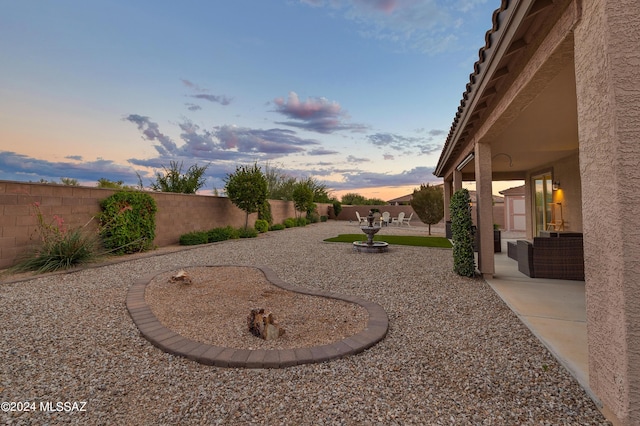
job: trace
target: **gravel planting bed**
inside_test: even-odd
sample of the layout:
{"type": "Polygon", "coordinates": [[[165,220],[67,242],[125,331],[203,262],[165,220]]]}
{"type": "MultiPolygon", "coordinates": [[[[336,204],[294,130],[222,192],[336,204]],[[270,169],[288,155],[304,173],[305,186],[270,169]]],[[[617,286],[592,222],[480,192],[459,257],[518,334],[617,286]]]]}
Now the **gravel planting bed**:
{"type": "MultiPolygon", "coordinates": [[[[78,271],[0,284],[0,401],[34,401],[35,412],[0,412],[1,424],[201,424],[330,425],[355,424],[596,425],[608,424],[581,387],[507,307],[483,280],[463,278],[453,274],[451,250],[392,246],[387,254],[355,253],[350,244],[321,242],[325,238],[357,230],[357,225],[332,222],[268,233],[256,239],[230,241],[78,271]],[[162,352],[141,336],[130,318],[124,303],[128,288],[137,278],[152,273],[208,264],[268,266],[285,281],[299,286],[358,296],[382,305],[391,319],[387,338],[364,353],[324,363],[277,369],[235,369],[210,367],[162,352]],[[48,402],[85,402],[84,411],[50,411],[40,411],[48,402]]],[[[421,235],[425,228],[397,229],[390,227],[379,234],[402,232],[421,235]]]]}

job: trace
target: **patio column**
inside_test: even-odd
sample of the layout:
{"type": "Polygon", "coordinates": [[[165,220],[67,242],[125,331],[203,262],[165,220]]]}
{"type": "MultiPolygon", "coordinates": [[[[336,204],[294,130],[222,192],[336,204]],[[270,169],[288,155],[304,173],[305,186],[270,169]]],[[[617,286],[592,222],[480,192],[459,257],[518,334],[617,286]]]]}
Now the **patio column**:
{"type": "Polygon", "coordinates": [[[495,271],[494,262],[493,231],[493,207],[492,184],[492,170],[491,147],[488,143],[476,143],[475,148],[475,165],[477,213],[477,231],[479,235],[478,260],[478,268],[484,277],[492,278],[495,271]]]}
{"type": "Polygon", "coordinates": [[[640,26],[640,3],[636,0],[594,0],[580,2],[583,8],[582,17],[574,32],[575,64],[583,218],[589,370],[589,386],[608,410],[624,425],[640,425],[640,261],[640,174],[638,170],[640,162],[640,53],[638,47],[638,34],[640,26]]]}
{"type": "Polygon", "coordinates": [[[444,219],[445,221],[449,221],[451,220],[450,209],[449,209],[452,193],[452,182],[450,181],[445,180],[444,183],[443,189],[444,195],[444,219]]]}
{"type": "Polygon", "coordinates": [[[454,169],[453,174],[453,192],[457,191],[461,189],[462,189],[462,172],[454,169]]]}

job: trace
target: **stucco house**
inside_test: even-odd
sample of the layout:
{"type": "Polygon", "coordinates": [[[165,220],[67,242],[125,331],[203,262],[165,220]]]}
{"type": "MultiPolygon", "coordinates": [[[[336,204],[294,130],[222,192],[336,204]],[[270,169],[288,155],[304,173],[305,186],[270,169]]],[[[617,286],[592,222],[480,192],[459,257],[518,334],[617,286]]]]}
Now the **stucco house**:
{"type": "Polygon", "coordinates": [[[445,179],[445,203],[464,181],[475,181],[478,207],[477,221],[480,238],[478,269],[486,277],[495,273],[492,234],[492,181],[525,180],[526,236],[532,239],[551,222],[554,207],[561,203],[564,231],[583,233],[590,388],[613,418],[623,425],[640,425],[640,196],[640,28],[640,2],[635,0],[504,0],[493,16],[493,28],[488,31],[435,171],[435,175],[445,179]]]}

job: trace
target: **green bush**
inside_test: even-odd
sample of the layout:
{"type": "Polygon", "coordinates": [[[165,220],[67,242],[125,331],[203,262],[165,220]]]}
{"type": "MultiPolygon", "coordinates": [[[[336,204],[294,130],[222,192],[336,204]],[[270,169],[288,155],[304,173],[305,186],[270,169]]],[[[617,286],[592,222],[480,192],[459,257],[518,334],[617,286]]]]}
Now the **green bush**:
{"type": "Polygon", "coordinates": [[[267,221],[262,219],[257,219],[254,226],[259,233],[263,233],[268,231],[269,227],[269,225],[267,221]]]}
{"type": "Polygon", "coordinates": [[[271,231],[276,231],[285,229],[287,227],[283,224],[274,224],[269,227],[270,232],[271,231]]]}
{"type": "Polygon", "coordinates": [[[464,188],[455,192],[452,197],[450,202],[451,218],[451,225],[453,245],[454,267],[454,271],[461,276],[473,277],[475,275],[474,240],[471,215],[470,198],[468,190],[464,188]]]}
{"type": "Polygon", "coordinates": [[[214,228],[208,231],[207,230],[208,242],[214,242],[223,241],[231,239],[235,239],[239,238],[238,230],[230,226],[225,226],[227,227],[222,227],[214,228]]]}
{"type": "Polygon", "coordinates": [[[332,207],[333,205],[333,211],[336,217],[339,215],[342,210],[342,204],[338,201],[334,201],[332,207]]]}
{"type": "Polygon", "coordinates": [[[238,231],[239,238],[254,238],[258,236],[258,231],[254,228],[239,228],[238,231]]]}
{"type": "Polygon", "coordinates": [[[185,234],[181,235],[179,241],[181,245],[193,245],[204,244],[208,243],[208,233],[204,231],[195,231],[185,234]]]}
{"type": "Polygon", "coordinates": [[[321,215],[320,218],[320,222],[327,222],[328,220],[328,216],[324,215],[321,215]]]}
{"type": "Polygon", "coordinates": [[[259,207],[258,212],[258,219],[260,219],[265,220],[268,224],[269,225],[273,223],[273,221],[270,204],[268,200],[264,200],[263,204],[259,207]]]}
{"type": "Polygon", "coordinates": [[[313,212],[314,213],[307,214],[307,216],[306,218],[308,223],[316,223],[320,222],[320,217],[317,213],[313,212]]]}
{"type": "Polygon", "coordinates": [[[106,249],[115,254],[127,254],[152,249],[155,236],[155,215],[157,208],[155,201],[149,194],[133,191],[120,191],[101,201],[100,206],[102,210],[99,216],[100,234],[106,249]]]}
{"type": "Polygon", "coordinates": [[[297,226],[296,223],[296,219],[292,218],[288,218],[283,221],[283,225],[287,228],[291,228],[297,226]]]}
{"type": "Polygon", "coordinates": [[[303,227],[307,225],[309,222],[307,218],[305,217],[299,217],[295,219],[295,226],[303,227]]]}

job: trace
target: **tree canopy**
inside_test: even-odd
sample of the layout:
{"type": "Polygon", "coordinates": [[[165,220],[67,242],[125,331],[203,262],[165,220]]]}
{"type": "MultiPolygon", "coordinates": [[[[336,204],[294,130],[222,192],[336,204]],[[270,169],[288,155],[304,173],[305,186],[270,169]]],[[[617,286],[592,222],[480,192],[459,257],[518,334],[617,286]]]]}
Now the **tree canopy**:
{"type": "Polygon", "coordinates": [[[150,183],[150,188],[155,191],[191,194],[195,193],[204,186],[205,182],[204,174],[209,165],[200,167],[196,164],[190,166],[186,172],[182,174],[183,163],[178,164],[176,161],[171,161],[169,168],[163,166],[164,173],[157,172],[155,182],[150,183]]]}
{"type": "Polygon", "coordinates": [[[431,235],[431,225],[438,223],[444,218],[444,199],[443,188],[440,186],[431,186],[422,184],[419,189],[414,189],[414,190],[410,204],[413,209],[422,222],[428,225],[429,231],[429,235],[431,235]]]}
{"type": "Polygon", "coordinates": [[[296,183],[293,193],[293,199],[295,207],[298,212],[304,212],[309,213],[314,207],[314,193],[312,189],[308,183],[304,181],[296,183]]]}
{"type": "Polygon", "coordinates": [[[261,169],[254,162],[254,166],[237,166],[235,172],[226,176],[225,183],[225,190],[228,197],[233,204],[246,212],[245,229],[248,227],[248,214],[257,212],[268,198],[268,186],[267,181],[261,169]]]}

